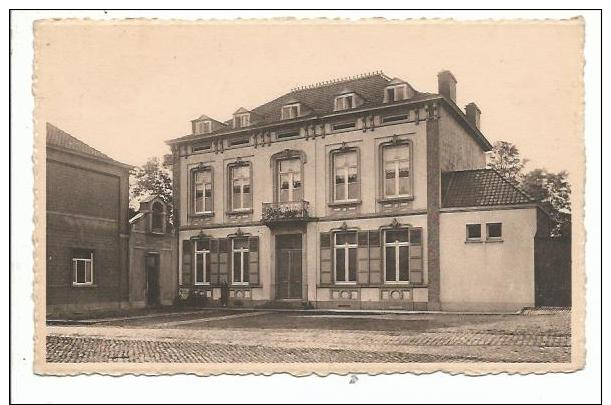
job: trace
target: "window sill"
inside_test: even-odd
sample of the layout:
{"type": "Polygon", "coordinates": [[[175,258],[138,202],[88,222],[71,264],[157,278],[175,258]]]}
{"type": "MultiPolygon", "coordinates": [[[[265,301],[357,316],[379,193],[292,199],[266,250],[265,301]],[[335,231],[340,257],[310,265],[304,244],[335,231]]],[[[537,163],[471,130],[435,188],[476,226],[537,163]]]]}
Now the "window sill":
{"type": "Polygon", "coordinates": [[[480,239],[473,239],[471,240],[467,239],[466,241],[465,239],[465,244],[477,244],[484,243],[484,241],[480,239]]]}
{"type": "Polygon", "coordinates": [[[214,211],[210,211],[208,212],[196,213],[192,213],[191,216],[196,218],[205,217],[212,217],[215,215],[214,211]]]}
{"type": "Polygon", "coordinates": [[[77,288],[96,288],[97,286],[97,284],[74,284],[73,282],[72,287],[77,288]]]}
{"type": "Polygon", "coordinates": [[[503,239],[499,238],[495,238],[497,239],[486,239],[485,243],[502,243],[503,241],[503,239]]]}
{"type": "Polygon", "coordinates": [[[251,214],[253,213],[253,209],[245,209],[241,210],[238,210],[228,211],[227,210],[226,215],[231,216],[247,214],[251,214]]]}
{"type": "Polygon", "coordinates": [[[333,284],[331,285],[335,286],[339,286],[343,287],[350,286],[356,287],[358,285],[356,281],[352,282],[336,282],[333,284]]]}
{"type": "Polygon", "coordinates": [[[362,200],[358,199],[359,200],[334,201],[330,202],[328,204],[329,208],[330,207],[353,206],[362,204],[362,200]]]}
{"type": "Polygon", "coordinates": [[[466,239],[465,244],[474,244],[493,243],[500,243],[504,242],[503,239],[489,239],[483,240],[479,239],[481,240],[467,240],[466,239]]]}
{"type": "Polygon", "coordinates": [[[413,201],[415,197],[411,196],[406,196],[402,197],[388,197],[376,199],[378,203],[391,203],[400,202],[413,201]]]}

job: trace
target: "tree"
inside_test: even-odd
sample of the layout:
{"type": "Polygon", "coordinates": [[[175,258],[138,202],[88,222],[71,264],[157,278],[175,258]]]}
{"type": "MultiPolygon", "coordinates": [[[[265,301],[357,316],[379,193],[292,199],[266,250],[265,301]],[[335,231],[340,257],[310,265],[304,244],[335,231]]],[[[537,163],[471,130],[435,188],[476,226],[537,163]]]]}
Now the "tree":
{"type": "Polygon", "coordinates": [[[571,209],[570,200],[571,188],[568,179],[568,174],[565,170],[557,173],[549,172],[544,169],[534,169],[526,174],[523,178],[521,185],[524,191],[541,203],[550,214],[557,224],[552,232],[552,236],[570,236],[570,231],[571,209]]]}
{"type": "Polygon", "coordinates": [[[139,205],[139,199],[153,195],[158,196],[167,204],[169,222],[173,224],[172,211],[173,213],[172,175],[171,167],[166,163],[167,159],[162,162],[156,157],[150,157],[142,166],[134,168],[130,174],[130,210],[136,210],[139,205]]]}
{"type": "Polygon", "coordinates": [[[521,158],[517,147],[512,143],[504,141],[498,141],[493,144],[493,149],[489,156],[487,166],[496,170],[502,175],[511,181],[516,184],[520,183],[522,176],[522,171],[528,160],[521,158]]]}

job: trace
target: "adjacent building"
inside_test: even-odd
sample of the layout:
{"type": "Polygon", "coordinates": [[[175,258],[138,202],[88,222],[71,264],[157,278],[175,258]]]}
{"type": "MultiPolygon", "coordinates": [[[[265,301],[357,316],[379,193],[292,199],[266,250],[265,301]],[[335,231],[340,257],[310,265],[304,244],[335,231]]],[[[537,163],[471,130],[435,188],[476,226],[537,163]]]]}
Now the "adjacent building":
{"type": "Polygon", "coordinates": [[[48,316],[62,314],[172,305],[175,299],[177,278],[175,253],[176,239],[168,222],[166,205],[159,197],[151,196],[140,201],[139,211],[129,220],[129,174],[132,167],[111,158],[51,124],[47,124],[46,156],[46,307],[48,316]]]}
{"type": "Polygon", "coordinates": [[[324,308],[436,310],[512,310],[535,304],[535,236],[549,233],[549,218],[525,193],[486,166],[486,154],[492,147],[480,129],[480,109],[472,102],[463,110],[456,105],[456,80],[450,71],[439,72],[437,93],[420,92],[404,80],[378,72],[297,88],[278,98],[253,109],[238,108],[229,120],[219,120],[203,115],[193,121],[191,134],[168,141],[173,153],[175,220],[178,244],[178,283],[183,296],[195,293],[216,304],[226,290],[231,306],[288,305],[324,308]]]}
{"type": "Polygon", "coordinates": [[[129,306],[128,244],[129,234],[128,209],[129,191],[129,173],[131,166],[118,162],[51,124],[47,124],[46,145],[46,301],[48,314],[123,308],[129,306]]]}

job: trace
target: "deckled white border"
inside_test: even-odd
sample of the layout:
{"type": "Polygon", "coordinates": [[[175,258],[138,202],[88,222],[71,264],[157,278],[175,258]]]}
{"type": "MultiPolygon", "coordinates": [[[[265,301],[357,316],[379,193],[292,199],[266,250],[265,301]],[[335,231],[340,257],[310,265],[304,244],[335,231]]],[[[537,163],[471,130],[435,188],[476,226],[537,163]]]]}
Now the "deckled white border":
{"type": "MultiPolygon", "coordinates": [[[[489,396],[489,400],[510,401],[511,396],[530,392],[528,389],[519,388],[515,384],[526,381],[535,376],[517,377],[512,379],[506,375],[485,377],[485,379],[471,379],[468,391],[455,384],[462,384],[463,376],[449,377],[447,375],[415,376],[380,376],[372,379],[372,377],[360,376],[361,382],[350,387],[346,396],[346,390],[341,387],[348,387],[347,377],[328,377],[323,383],[314,376],[306,379],[292,379],[292,377],[276,376],[272,380],[253,377],[215,377],[213,387],[210,380],[193,380],[191,376],[173,377],[171,381],[168,378],[155,378],[154,382],[142,377],[125,377],[120,379],[105,379],[103,377],[78,377],[78,382],[75,379],[62,379],[53,377],[31,377],[31,369],[18,367],[19,375],[13,374],[14,381],[19,380],[22,383],[32,384],[32,380],[43,380],[44,389],[30,389],[27,391],[30,395],[38,394],[38,401],[49,401],[52,392],[65,396],[68,391],[77,394],[76,400],[86,400],[92,387],[85,387],[93,382],[103,381],[103,389],[94,389],[96,400],[101,400],[100,395],[107,395],[113,392],[120,394],[115,399],[145,401],[145,395],[157,399],[173,402],[178,400],[202,401],[202,397],[194,396],[187,398],[176,393],[183,392],[178,386],[186,382],[187,387],[195,382],[195,391],[190,391],[190,395],[195,395],[200,389],[206,389],[206,398],[214,392],[221,395],[215,397],[216,400],[252,401],[255,392],[266,393],[265,397],[258,396],[264,401],[275,397],[282,401],[289,392],[291,398],[306,398],[306,394],[321,393],[321,398],[327,400],[341,399],[348,401],[353,394],[355,399],[365,400],[368,397],[383,400],[385,397],[388,401],[394,398],[406,400],[409,392],[409,402],[426,401],[432,399],[439,401],[457,401],[457,394],[469,392],[472,395],[474,391],[489,396]],[[231,390],[232,396],[226,394],[228,386],[219,387],[219,382],[239,380],[242,385],[239,391],[231,390]],[[337,381],[340,384],[330,390],[321,390],[322,387],[337,381]],[[119,384],[126,389],[108,389],[108,384],[119,384]],[[443,383],[444,390],[434,388],[443,383]],[[140,384],[146,384],[146,387],[139,387],[140,384]],[[275,384],[267,387],[266,384],[275,384]],[[503,392],[501,397],[497,394],[503,392]],[[497,381],[499,385],[492,383],[497,381]]],[[[28,322],[31,323],[31,314],[30,294],[16,294],[15,284],[21,287],[20,291],[29,291],[31,289],[31,256],[27,250],[27,242],[32,233],[25,222],[31,217],[31,208],[27,204],[13,205],[16,226],[13,229],[19,236],[27,235],[26,239],[14,238],[14,248],[21,246],[23,254],[15,252],[15,262],[20,267],[12,269],[14,276],[16,271],[21,271],[14,279],[13,293],[16,300],[19,300],[20,313],[26,316],[14,317],[16,331],[22,331],[28,322]],[[23,239],[26,243],[22,245],[16,244],[23,239]]],[[[559,382],[558,386],[547,380],[558,380],[569,376],[555,375],[535,377],[540,380],[527,384],[536,392],[542,393],[541,378],[545,379],[545,391],[552,389],[550,394],[558,394],[558,399],[568,401],[568,395],[578,393],[576,400],[583,400],[584,392],[596,393],[596,388],[588,390],[578,389],[577,391],[573,381],[570,384],[559,382]],[[572,385],[569,392],[563,391],[562,388],[572,385]]],[[[27,157],[27,152],[31,150],[31,109],[15,109],[14,113],[25,113],[25,119],[13,117],[13,147],[27,157]]],[[[14,174],[19,173],[19,192],[25,192],[21,201],[28,201],[31,197],[31,160],[14,159],[13,166],[14,174]]],[[[369,12],[369,16],[387,16],[393,18],[428,16],[429,17],[450,17],[450,16],[465,18],[464,15],[454,12],[407,13],[387,12],[369,12]]],[[[24,68],[13,68],[13,86],[19,85],[20,94],[23,96],[23,101],[29,97],[29,92],[21,94],[23,87],[29,87],[27,69],[31,69],[31,65],[24,68]]],[[[27,359],[28,350],[31,359],[31,341],[26,334],[20,335],[25,338],[14,339],[14,359],[22,354],[27,359]],[[25,349],[18,344],[21,342],[25,343],[25,349]]],[[[596,172],[591,176],[591,169],[598,170],[591,153],[588,154],[588,193],[593,185],[597,189],[596,172]]],[[[519,15],[503,14],[502,16],[487,12],[485,16],[480,13],[473,18],[480,19],[487,17],[508,18],[509,17],[538,18],[525,12],[519,12],[519,15]]],[[[588,364],[592,365],[592,354],[596,355],[597,340],[588,335],[588,364]]],[[[152,12],[112,13],[108,17],[120,18],[126,16],[152,17],[152,12]]],[[[83,16],[78,13],[58,12],[41,13],[36,18],[47,18],[49,16],[83,16]]],[[[545,16],[550,18],[568,18],[576,15],[575,12],[565,12],[563,15],[549,11],[545,16]]],[[[596,274],[588,274],[588,281],[590,286],[594,283],[594,304],[599,300],[595,287],[597,284],[596,274]]],[[[586,138],[589,152],[598,152],[597,139],[586,138]]],[[[262,12],[238,12],[233,14],[241,17],[262,17],[262,12]]],[[[164,13],[163,18],[184,18],[179,12],[164,13]]],[[[589,119],[586,130],[589,135],[597,134],[595,127],[590,124],[592,120],[589,119]]],[[[593,225],[590,216],[585,219],[589,230],[597,226],[600,222],[595,220],[593,225]]],[[[588,254],[588,266],[596,266],[597,256],[588,254]]],[[[592,90],[587,83],[586,93],[590,103],[590,98],[596,90],[596,86],[592,90]]],[[[588,199],[587,210],[596,210],[595,201],[588,199]]],[[[286,12],[271,12],[265,16],[286,16],[286,12]]],[[[593,75],[597,77],[596,65],[586,63],[587,75],[590,68],[595,67],[593,75]]],[[[595,309],[589,308],[588,317],[599,316],[595,309]]],[[[321,12],[311,12],[304,16],[315,17],[321,15],[321,12]]],[[[591,230],[588,235],[588,240],[596,239],[591,230]]],[[[337,16],[346,16],[348,12],[337,12],[337,16]]],[[[27,24],[18,28],[27,30],[31,27],[27,24]]],[[[354,13],[354,17],[364,17],[363,13],[354,13]]],[[[588,62],[597,59],[595,57],[586,56],[588,62]]],[[[545,396],[545,401],[553,401],[553,397],[545,396]]],[[[25,102],[15,103],[15,105],[27,106],[25,102]]],[[[595,382],[596,376],[590,376],[590,381],[595,382]]],[[[536,399],[532,395],[526,398],[531,401],[536,399]]],[[[98,19],[100,13],[90,13],[98,19]]],[[[22,46],[18,50],[21,52],[28,50],[22,46]]],[[[325,12],[324,15],[331,16],[335,13],[325,12]]],[[[187,18],[196,18],[192,13],[187,18]]],[[[232,16],[225,13],[223,18],[232,16]]],[[[570,375],[571,380],[578,375],[570,375]]],[[[206,14],[197,18],[206,18],[206,14]]],[[[580,13],[588,18],[587,13],[580,13]]],[[[580,374],[587,374],[588,369],[580,374]]],[[[588,48],[589,39],[585,42],[588,48]]],[[[594,53],[599,51],[594,47],[594,53]]],[[[596,117],[597,110],[593,112],[596,117]]]]}

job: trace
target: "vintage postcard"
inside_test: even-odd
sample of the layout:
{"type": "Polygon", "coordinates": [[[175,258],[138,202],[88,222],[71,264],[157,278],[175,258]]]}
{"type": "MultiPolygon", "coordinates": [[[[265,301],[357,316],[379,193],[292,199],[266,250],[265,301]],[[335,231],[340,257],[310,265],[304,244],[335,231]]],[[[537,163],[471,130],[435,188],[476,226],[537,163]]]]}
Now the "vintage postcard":
{"type": "Polygon", "coordinates": [[[342,19],[146,20],[49,19],[34,22],[36,222],[35,302],[36,306],[35,372],[41,374],[266,374],[285,371],[295,375],[341,373],[451,372],[472,374],[568,372],[584,367],[584,166],[583,18],[564,20],[503,20],[495,21],[342,19]]]}

